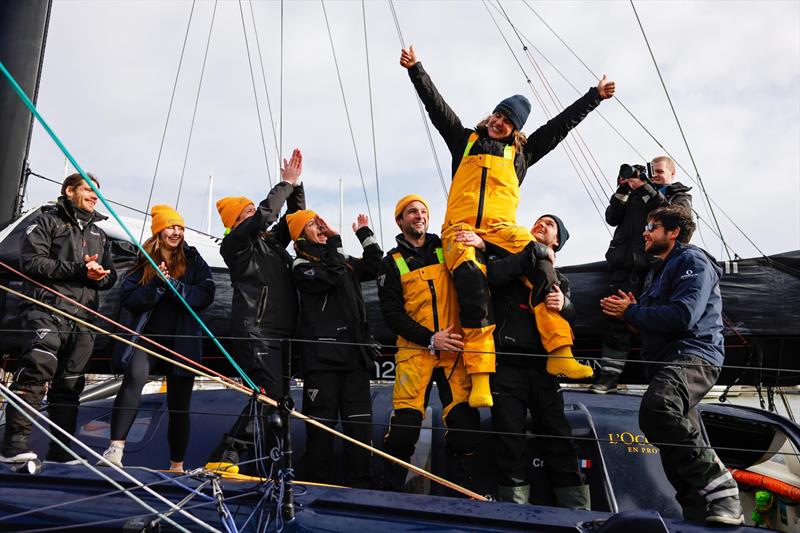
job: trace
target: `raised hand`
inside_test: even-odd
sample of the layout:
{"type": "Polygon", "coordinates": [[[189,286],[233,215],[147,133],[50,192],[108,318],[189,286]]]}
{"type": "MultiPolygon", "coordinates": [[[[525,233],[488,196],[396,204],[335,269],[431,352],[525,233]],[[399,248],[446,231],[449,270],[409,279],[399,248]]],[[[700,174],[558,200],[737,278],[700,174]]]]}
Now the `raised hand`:
{"type": "Polygon", "coordinates": [[[602,78],[599,82],[597,86],[598,91],[602,99],[608,99],[614,96],[615,90],[615,83],[613,80],[609,80],[605,73],[602,78]]]}
{"type": "Polygon", "coordinates": [[[295,148],[292,153],[290,160],[283,159],[283,166],[280,170],[282,180],[294,185],[297,183],[302,172],[302,155],[299,149],[295,148]]]}
{"type": "Polygon", "coordinates": [[[352,224],[352,228],[354,232],[364,227],[368,227],[368,219],[367,215],[359,213],[357,217],[357,221],[352,224]]]}
{"type": "Polygon", "coordinates": [[[417,60],[413,45],[411,45],[408,49],[404,48],[401,50],[400,65],[405,68],[408,69],[415,65],[417,62],[417,60]]]}
{"type": "Polygon", "coordinates": [[[323,236],[330,237],[338,234],[333,227],[329,226],[321,217],[317,216],[315,219],[318,229],[323,236]]]}

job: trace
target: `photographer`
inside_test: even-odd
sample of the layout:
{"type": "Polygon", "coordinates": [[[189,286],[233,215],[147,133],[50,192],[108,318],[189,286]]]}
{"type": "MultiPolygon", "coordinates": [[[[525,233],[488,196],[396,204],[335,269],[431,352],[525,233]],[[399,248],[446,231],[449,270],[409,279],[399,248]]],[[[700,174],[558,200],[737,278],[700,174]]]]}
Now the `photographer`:
{"type": "MultiPolygon", "coordinates": [[[[645,276],[650,266],[651,256],[645,252],[642,230],[647,221],[648,214],[657,208],[672,205],[681,206],[691,210],[691,195],[687,193],[691,188],[675,181],[675,162],[667,156],[659,156],[651,161],[651,177],[644,166],[623,164],[620,169],[617,190],[611,198],[605,213],[606,222],[616,228],[606,255],[609,272],[609,294],[616,294],[618,290],[638,296],[641,291],[645,276]]],[[[602,358],[595,382],[588,390],[601,394],[616,391],[616,387],[630,349],[632,334],[621,321],[609,317],[603,344],[602,358]]]]}

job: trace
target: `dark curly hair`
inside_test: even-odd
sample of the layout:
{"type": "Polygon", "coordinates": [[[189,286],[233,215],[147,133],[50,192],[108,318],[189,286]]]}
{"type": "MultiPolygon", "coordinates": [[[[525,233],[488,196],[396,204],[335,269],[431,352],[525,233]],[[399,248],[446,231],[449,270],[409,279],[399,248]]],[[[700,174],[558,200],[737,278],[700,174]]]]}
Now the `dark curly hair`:
{"type": "Polygon", "coordinates": [[[673,206],[661,207],[651,212],[648,216],[648,221],[661,223],[666,231],[671,231],[677,228],[680,230],[676,240],[683,244],[688,244],[696,228],[696,225],[693,220],[691,210],[681,206],[671,205],[673,206]]]}

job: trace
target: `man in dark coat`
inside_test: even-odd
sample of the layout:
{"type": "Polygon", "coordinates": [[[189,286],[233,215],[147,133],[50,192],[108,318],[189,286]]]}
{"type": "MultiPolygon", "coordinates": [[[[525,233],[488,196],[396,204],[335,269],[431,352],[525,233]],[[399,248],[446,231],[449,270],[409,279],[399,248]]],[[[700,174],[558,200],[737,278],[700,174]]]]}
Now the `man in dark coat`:
{"type": "MultiPolygon", "coordinates": [[[[611,198],[605,213],[606,222],[616,228],[606,255],[610,279],[610,294],[620,290],[638,295],[641,291],[645,276],[650,266],[651,256],[645,252],[642,231],[649,213],[658,208],[669,205],[681,206],[691,210],[691,195],[687,193],[691,188],[675,181],[675,164],[669,157],[661,156],[652,160],[653,177],[651,182],[647,178],[643,167],[632,167],[633,174],[624,174],[621,168],[618,188],[611,198]]],[[[609,317],[603,342],[602,357],[596,379],[589,390],[601,394],[615,391],[631,346],[632,334],[625,324],[618,320],[609,317]]]]}
{"type": "MultiPolygon", "coordinates": [[[[21,248],[21,268],[24,273],[91,309],[98,308],[98,291],[110,289],[116,281],[108,237],[96,224],[107,217],[95,212],[98,196],[80,174],[76,173],[64,179],[57,205],[44,207],[40,216],[26,229],[21,248]]],[[[49,418],[70,434],[75,433],[80,396],[85,384],[84,370],[93,351],[94,332],[58,314],[52,313],[36,305],[27,303],[22,306],[23,328],[28,332],[11,389],[37,410],[47,390],[49,418]]],[[[6,426],[0,458],[1,462],[18,462],[37,458],[36,454],[28,448],[27,441],[32,425],[24,415],[9,405],[6,412],[6,426]]],[[[85,319],[89,313],[26,281],[23,289],[28,296],[85,319]]],[[[61,462],[68,461],[73,458],[55,442],[51,442],[46,459],[61,462]]],[[[89,178],[99,187],[98,179],[90,173],[89,178]]]]}
{"type": "Polygon", "coordinates": [[[601,300],[601,308],[606,315],[622,320],[639,331],[642,339],[642,359],[648,361],[648,388],[642,397],[639,424],[648,441],[659,448],[664,471],[675,489],[686,520],[729,525],[743,524],[743,517],[736,482],[704,437],[696,406],[716,382],[724,359],[722,304],[719,284],[722,270],[707,252],[688,243],[695,228],[690,211],[680,207],[658,208],[650,214],[644,231],[645,251],[659,259],[648,275],[638,303],[632,292],[621,292],[601,300]]]}
{"type": "MultiPolygon", "coordinates": [[[[296,329],[298,310],[297,296],[291,276],[292,259],[286,249],[291,240],[284,216],[278,220],[283,204],[287,203],[287,214],[305,208],[304,188],[299,178],[302,172],[302,153],[296,148],[289,161],[284,160],[284,166],[281,170],[282,181],[275,185],[258,207],[246,197],[227,197],[217,201],[217,208],[227,232],[219,250],[229,270],[233,291],[231,314],[231,335],[235,338],[232,353],[247,375],[271,398],[278,400],[285,394],[280,339],[293,337],[296,329]]],[[[249,403],[209,458],[206,468],[237,472],[241,452],[251,448],[254,439],[252,410],[249,403]]]]}

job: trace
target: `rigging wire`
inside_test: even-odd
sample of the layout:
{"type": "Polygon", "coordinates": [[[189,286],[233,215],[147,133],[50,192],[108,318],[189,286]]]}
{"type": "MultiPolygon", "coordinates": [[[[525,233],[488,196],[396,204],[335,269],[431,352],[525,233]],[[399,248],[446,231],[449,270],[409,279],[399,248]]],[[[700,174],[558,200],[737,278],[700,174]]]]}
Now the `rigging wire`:
{"type": "Polygon", "coordinates": [[[199,101],[201,91],[204,79],[204,75],[207,62],[208,53],[210,46],[210,42],[212,34],[218,2],[215,0],[213,8],[211,20],[202,64],[200,78],[197,90],[189,132],[180,178],[177,196],[175,205],[175,209],[178,210],[184,179],[192,137],[199,101]]]}
{"type": "MultiPolygon", "coordinates": [[[[674,117],[696,175],[698,184],[703,193],[705,199],[710,208],[710,200],[692,152],[671,98],[650,44],[640,18],[634,4],[633,0],[629,1],[646,44],[671,110],[674,117]]],[[[713,209],[710,209],[712,217],[720,237],[721,241],[729,260],[732,260],[729,248],[724,238],[715,213],[713,209]]]]}
{"type": "Polygon", "coordinates": [[[255,104],[257,115],[262,147],[270,188],[272,188],[272,179],[266,147],[266,143],[264,135],[262,119],[256,86],[255,77],[248,40],[243,8],[241,0],[237,0],[240,14],[245,45],[253,91],[255,104]]]}
{"type": "Polygon", "coordinates": [[[370,115],[371,131],[373,150],[374,169],[378,208],[378,217],[381,247],[385,249],[383,238],[383,234],[382,219],[383,221],[380,193],[378,166],[378,159],[376,143],[374,113],[371,77],[367,28],[367,22],[365,8],[365,0],[361,1],[364,32],[365,54],[367,74],[370,115]]]}
{"type": "MultiPolygon", "coordinates": [[[[421,100],[418,94],[414,91],[421,117],[429,143],[446,202],[449,194],[447,186],[435,146],[429,123],[421,100]]],[[[400,43],[402,48],[406,48],[405,42],[394,5],[393,0],[387,0],[389,5],[400,43]]]]}
{"type": "Polygon", "coordinates": [[[280,99],[279,118],[279,147],[278,160],[282,163],[283,159],[282,155],[283,143],[283,118],[284,100],[283,96],[284,78],[284,0],[280,0],[280,62],[279,67],[280,71],[279,94],[280,99]]]}
{"type": "MultiPolygon", "coordinates": [[[[75,443],[92,457],[100,461],[133,483],[142,486],[141,482],[122,469],[112,464],[102,456],[63,429],[57,424],[49,419],[4,385],[0,383],[0,395],[4,397],[8,403],[54,442],[70,455],[81,461],[82,465],[101,478],[107,481],[117,489],[123,489],[123,486],[81,457],[51,431],[47,429],[38,419],[48,424],[54,430],[71,442],[75,443]]],[[[125,494],[146,509],[164,519],[173,526],[188,533],[187,529],[181,526],[130,492],[126,492],[125,494]]],[[[204,529],[217,533],[221,532],[199,520],[195,517],[181,510],[181,514],[204,529]]],[[[171,508],[176,507],[172,502],[150,489],[143,489],[150,495],[167,504],[171,508]]]]}
{"type": "MultiPolygon", "coordinates": [[[[516,62],[523,74],[529,87],[540,106],[549,118],[549,113],[544,101],[534,86],[524,67],[515,54],[513,48],[502,31],[494,16],[489,9],[485,0],[481,0],[483,5],[506,45],[509,49],[515,62],[516,62]]],[[[603,225],[610,237],[611,233],[608,227],[605,223],[605,218],[586,182],[578,169],[581,165],[577,161],[567,142],[563,142],[561,146],[565,153],[577,176],[596,212],[603,222],[603,225]]]]}
{"type": "Polygon", "coordinates": [[[252,0],[248,0],[249,7],[250,7],[251,19],[256,42],[256,48],[258,52],[258,56],[266,99],[275,149],[277,159],[277,168],[281,167],[282,163],[275,125],[271,102],[268,88],[260,43],[259,36],[255,19],[252,0]]]}
{"type": "Polygon", "coordinates": [[[361,165],[354,133],[341,75],[329,22],[324,0],[320,0],[330,44],[337,76],[341,93],[351,139],[355,156],[358,171],[360,177],[368,214],[370,219],[374,220],[371,213],[370,205],[367,190],[361,165]]]}
{"type": "MultiPolygon", "coordinates": [[[[150,206],[155,185],[159,166],[172,109],[176,92],[177,85],[181,69],[194,11],[196,0],[193,0],[182,46],[177,70],[173,86],[164,127],[161,139],[156,162],[147,202],[146,207],[144,211],[149,214],[150,206]]],[[[146,225],[147,215],[146,213],[143,221],[139,241],[142,241],[146,225]]]]}

